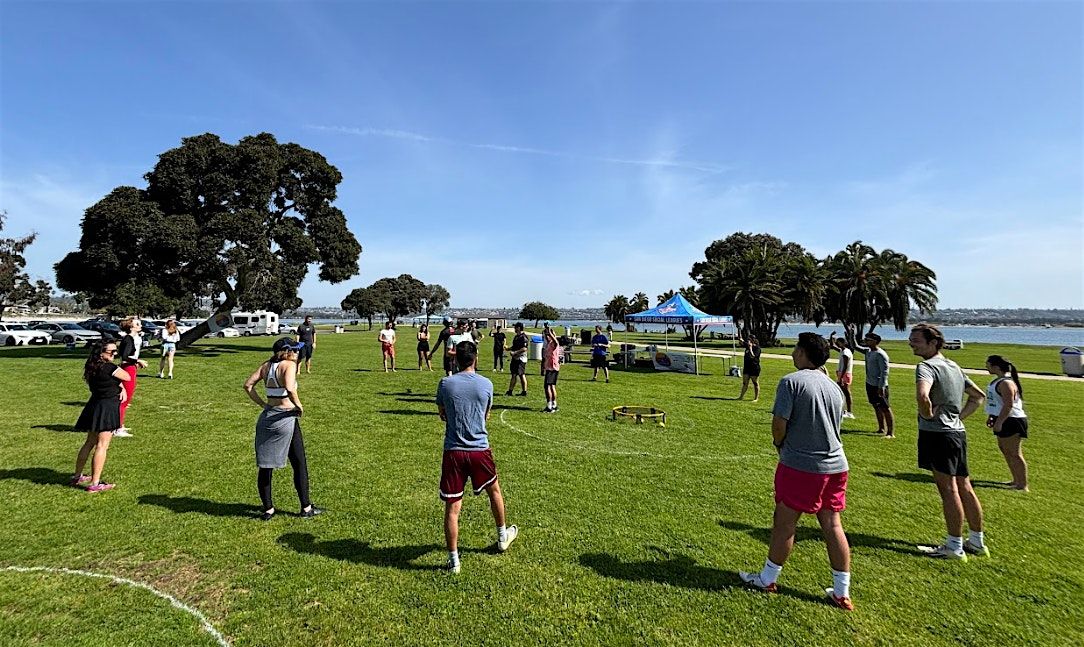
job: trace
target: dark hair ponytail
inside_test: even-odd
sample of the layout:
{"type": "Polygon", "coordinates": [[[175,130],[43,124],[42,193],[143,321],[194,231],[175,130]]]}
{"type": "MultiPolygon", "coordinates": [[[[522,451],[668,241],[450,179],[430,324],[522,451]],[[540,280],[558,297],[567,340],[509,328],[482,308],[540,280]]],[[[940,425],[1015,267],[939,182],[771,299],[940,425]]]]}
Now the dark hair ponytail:
{"type": "Polygon", "coordinates": [[[1013,382],[1017,386],[1019,396],[1022,397],[1023,391],[1016,366],[1000,355],[992,355],[987,358],[987,362],[996,367],[1003,372],[1009,373],[1013,382]]]}
{"type": "Polygon", "coordinates": [[[105,362],[101,356],[106,344],[103,342],[95,342],[90,345],[90,353],[86,361],[84,368],[83,377],[84,381],[89,382],[91,377],[96,373],[105,362]]]}

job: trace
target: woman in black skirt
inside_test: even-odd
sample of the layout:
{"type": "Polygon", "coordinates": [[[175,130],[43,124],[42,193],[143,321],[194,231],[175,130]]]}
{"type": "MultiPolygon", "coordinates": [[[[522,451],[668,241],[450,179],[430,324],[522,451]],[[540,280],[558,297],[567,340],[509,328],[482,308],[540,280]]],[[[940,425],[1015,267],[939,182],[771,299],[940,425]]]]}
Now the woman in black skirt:
{"type": "Polygon", "coordinates": [[[738,400],[744,399],[747,390],[750,383],[752,383],[754,392],[753,403],[758,401],[760,392],[759,377],[761,373],[761,362],[760,364],[761,351],[757,339],[753,335],[743,341],[745,348],[743,362],[743,381],[741,390],[738,400]]]}
{"type": "Polygon", "coordinates": [[[127,372],[112,362],[118,350],[115,342],[94,343],[84,368],[84,378],[90,390],[90,397],[76,423],[75,430],[87,432],[86,440],[78,453],[75,470],[70,483],[74,486],[85,485],[87,492],[94,493],[111,489],[115,486],[100,480],[112,435],[120,426],[120,405],[126,398],[126,393],[121,387],[121,382],[127,382],[130,378],[127,372]],[[83,469],[92,452],[92,473],[89,477],[83,473],[83,469]]]}

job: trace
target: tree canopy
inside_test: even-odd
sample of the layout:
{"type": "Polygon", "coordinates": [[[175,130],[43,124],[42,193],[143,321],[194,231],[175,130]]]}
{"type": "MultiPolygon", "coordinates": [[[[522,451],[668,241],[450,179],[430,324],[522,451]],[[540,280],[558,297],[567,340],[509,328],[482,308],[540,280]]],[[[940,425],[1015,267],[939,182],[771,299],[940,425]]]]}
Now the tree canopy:
{"type": "MultiPolygon", "coordinates": [[[[38,281],[37,285],[31,283],[29,276],[24,271],[26,261],[23,253],[36,240],[36,233],[32,233],[20,238],[0,238],[0,319],[2,319],[5,309],[9,306],[28,302],[33,305],[51,294],[51,286],[43,281],[38,281]],[[42,289],[45,289],[44,295],[40,294],[42,289]]],[[[0,232],[3,231],[7,213],[0,210],[0,232]]]]}
{"type": "Polygon", "coordinates": [[[899,330],[905,329],[912,304],[922,312],[931,312],[937,304],[935,274],[927,267],[891,249],[879,253],[858,241],[832,256],[819,260],[797,243],[783,241],[769,234],[748,234],[739,232],[711,244],[705,251],[705,259],[693,264],[690,275],[699,285],[697,306],[710,311],[732,315],[743,336],[756,336],[762,344],[773,343],[782,322],[788,318],[820,324],[825,321],[837,321],[854,326],[860,338],[867,325],[870,330],[889,321],[899,330]]]}
{"type": "Polygon", "coordinates": [[[537,301],[525,303],[518,316],[523,319],[534,320],[535,322],[534,327],[537,327],[541,320],[557,320],[560,316],[559,311],[554,307],[542,302],[537,301]]]}
{"type": "MultiPolygon", "coordinates": [[[[66,290],[85,293],[92,308],[103,308],[112,313],[169,314],[191,310],[199,297],[211,297],[217,314],[239,307],[283,312],[301,306],[297,291],[311,264],[319,265],[319,279],[336,284],[357,274],[361,246],[347,227],[344,213],[333,205],[342,174],[320,154],[292,143],[281,144],[268,132],[243,138],[234,146],[209,133],[183,139],[181,146],[162,153],[153,169],[145,175],[147,188],[120,186],[85,211],[79,248],[56,264],[58,285],[66,290]]],[[[205,323],[182,336],[183,346],[207,332],[205,323]]]]}
{"type": "Polygon", "coordinates": [[[630,301],[629,308],[629,313],[635,313],[642,312],[650,308],[650,303],[647,294],[643,292],[637,292],[630,301]]]}
{"type": "Polygon", "coordinates": [[[450,304],[450,294],[448,290],[439,284],[428,284],[426,287],[426,295],[424,298],[424,313],[426,317],[426,323],[429,324],[429,318],[434,315],[443,312],[450,304]]]}
{"type": "Polygon", "coordinates": [[[370,330],[373,328],[373,319],[375,315],[384,312],[385,306],[376,293],[368,287],[364,288],[357,288],[353,290],[342,300],[340,307],[344,310],[350,312],[356,312],[359,318],[366,319],[370,330]]]}
{"type": "Polygon", "coordinates": [[[428,293],[426,285],[421,281],[408,274],[402,274],[397,277],[387,277],[376,280],[369,288],[383,307],[383,311],[388,321],[395,321],[401,316],[421,311],[421,302],[428,293]]]}
{"type": "Polygon", "coordinates": [[[615,295],[604,307],[604,312],[610,322],[617,323],[623,322],[626,314],[629,314],[631,305],[628,297],[621,295],[615,295]]]}

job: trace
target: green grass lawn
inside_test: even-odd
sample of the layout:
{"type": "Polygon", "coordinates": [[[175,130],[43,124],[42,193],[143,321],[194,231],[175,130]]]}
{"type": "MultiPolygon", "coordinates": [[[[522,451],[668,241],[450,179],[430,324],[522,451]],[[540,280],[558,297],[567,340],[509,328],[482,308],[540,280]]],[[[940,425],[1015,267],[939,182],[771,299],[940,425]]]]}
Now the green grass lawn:
{"type": "MultiPolygon", "coordinates": [[[[899,439],[890,442],[875,436],[872,411],[862,403],[846,426],[845,446],[852,468],[844,523],[853,546],[853,595],[858,609],[849,615],[824,604],[822,590],[832,579],[814,519],[804,519],[795,552],[781,575],[782,593],[770,596],[742,589],[735,571],[763,565],[771,513],[774,454],[770,445],[770,408],[775,382],[792,368],[785,360],[765,360],[761,402],[734,402],[740,382],[726,377],[614,371],[612,384],[588,382],[590,370],[579,364],[562,370],[559,414],[544,416],[540,379],[532,377],[530,398],[499,397],[489,428],[510,518],[522,532],[507,554],[494,553],[495,531],[484,497],[465,500],[461,528],[462,573],[456,577],[439,570],[445,560],[438,483],[443,429],[431,401],[440,373],[382,372],[375,332],[320,336],[314,374],[300,378],[314,502],[329,511],[315,520],[282,515],[268,523],[258,522],[252,433],[258,410],[241,391],[241,383],[265,356],[270,338],[206,340],[178,357],[175,381],[158,380],[144,370],[128,420],[136,437],[114,440],[105,474],[119,488],[93,496],[65,485],[82,437],[69,431],[87,394],[80,377],[84,351],[0,348],[0,377],[8,405],[0,413],[0,566],[50,566],[106,573],[145,582],[201,611],[235,645],[641,645],[1080,645],[1084,639],[1084,532],[1084,473],[1080,468],[1084,383],[1024,382],[1033,433],[1025,448],[1031,467],[1031,494],[999,488],[1009,472],[979,417],[970,420],[971,467],[985,511],[992,558],[950,564],[920,557],[913,547],[944,537],[939,501],[930,478],[915,466],[915,420],[910,371],[892,371],[899,439]],[[612,406],[650,403],[670,413],[667,428],[609,422],[612,406]]],[[[145,591],[67,575],[0,571],[0,645],[215,645],[194,618],[145,591]]],[[[288,468],[275,474],[276,503],[281,510],[297,511],[288,468]]],[[[402,367],[414,369],[413,342],[400,341],[402,367]]],[[[495,380],[498,394],[508,385],[505,373],[495,380]]],[[[897,362],[909,354],[890,349],[897,362]]]]}

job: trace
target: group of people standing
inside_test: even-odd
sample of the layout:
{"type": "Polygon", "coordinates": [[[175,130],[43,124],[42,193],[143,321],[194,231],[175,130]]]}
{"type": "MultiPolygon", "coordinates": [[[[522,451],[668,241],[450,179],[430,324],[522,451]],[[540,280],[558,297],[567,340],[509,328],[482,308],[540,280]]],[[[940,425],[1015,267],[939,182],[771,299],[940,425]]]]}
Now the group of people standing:
{"type": "MultiPolygon", "coordinates": [[[[767,561],[759,572],[740,572],[742,581],[754,588],[771,593],[793,547],[797,524],[802,514],[816,514],[828,549],[833,585],[825,591],[831,603],[846,610],[854,609],[850,594],[851,556],[840,515],[845,508],[849,466],[841,441],[841,423],[850,406],[844,376],[853,370],[845,345],[813,333],[801,333],[791,356],[796,371],[782,378],[777,387],[773,410],[772,437],[779,456],[774,485],[776,504],[767,561]],[[835,384],[824,369],[834,346],[843,354],[835,384]]],[[[989,356],[985,368],[995,377],[984,394],[955,362],[943,356],[944,336],[935,325],[921,324],[912,327],[908,341],[913,353],[921,359],[915,370],[918,429],[917,461],[920,468],[931,471],[942,503],[947,536],[939,546],[919,546],[918,551],[933,558],[959,560],[991,554],[985,540],[983,509],[970,481],[964,421],[986,401],[987,427],[993,429],[1013,475],[1012,487],[1027,491],[1027,465],[1019,451],[1020,439],[1027,437],[1027,420],[1022,401],[1022,388],[1015,365],[998,355],[989,356]]],[[[887,434],[893,430],[888,400],[887,358],[876,335],[868,335],[863,339],[867,363],[873,358],[873,378],[867,378],[867,393],[887,434]]]]}

